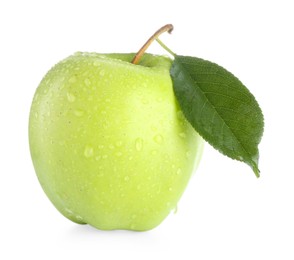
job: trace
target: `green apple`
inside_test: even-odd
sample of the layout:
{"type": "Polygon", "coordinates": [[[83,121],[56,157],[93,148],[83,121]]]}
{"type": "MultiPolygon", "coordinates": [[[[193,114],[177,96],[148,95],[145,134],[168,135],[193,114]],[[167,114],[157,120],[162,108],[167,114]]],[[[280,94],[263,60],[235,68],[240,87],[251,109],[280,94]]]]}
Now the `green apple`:
{"type": "Polygon", "coordinates": [[[40,84],[35,94],[30,113],[29,136],[31,154],[36,173],[44,191],[55,206],[66,218],[78,223],[86,223],[103,230],[122,229],[144,231],[158,226],[176,206],[187,185],[193,171],[198,162],[202,152],[203,140],[185,119],[176,100],[169,71],[172,61],[167,57],[144,54],[138,65],[130,63],[135,54],[112,54],[78,53],[60,62],[49,71],[40,84]]]}

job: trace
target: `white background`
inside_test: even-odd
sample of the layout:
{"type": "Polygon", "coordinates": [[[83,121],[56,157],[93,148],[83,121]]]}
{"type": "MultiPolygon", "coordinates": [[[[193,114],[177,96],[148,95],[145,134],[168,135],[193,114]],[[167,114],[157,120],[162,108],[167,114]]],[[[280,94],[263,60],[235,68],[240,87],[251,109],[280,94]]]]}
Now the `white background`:
{"type": "MultiPolygon", "coordinates": [[[[294,43],[293,39],[294,11],[290,1],[283,0],[273,1],[131,1],[86,1],[31,1],[12,0],[0,2],[0,117],[0,193],[0,236],[1,240],[0,259],[159,259],[244,260],[277,259],[294,260],[294,181],[293,160],[294,64],[294,43]],[[180,201],[177,214],[171,214],[157,229],[147,232],[113,231],[100,231],[86,225],[77,225],[61,216],[45,196],[37,180],[30,158],[27,133],[30,104],[35,90],[44,74],[58,61],[77,51],[114,52],[135,52],[153,32],[166,23],[173,23],[175,28],[173,34],[160,37],[175,53],[201,57],[219,63],[238,76],[255,95],[265,115],[265,132],[260,147],[260,160],[261,178],[257,179],[247,166],[224,157],[207,145],[200,166],[180,201]]],[[[155,42],[148,52],[166,54],[155,42]]]]}

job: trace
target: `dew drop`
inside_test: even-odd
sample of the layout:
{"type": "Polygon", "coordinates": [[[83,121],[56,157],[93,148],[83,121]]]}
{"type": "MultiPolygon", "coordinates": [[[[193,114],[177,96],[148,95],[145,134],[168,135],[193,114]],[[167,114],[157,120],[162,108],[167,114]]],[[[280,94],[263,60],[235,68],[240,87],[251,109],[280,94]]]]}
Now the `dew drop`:
{"type": "Polygon", "coordinates": [[[103,149],[104,147],[104,145],[99,145],[98,147],[99,149],[103,149]]]}
{"type": "Polygon", "coordinates": [[[122,145],[122,141],[117,141],[116,144],[117,147],[121,147],[122,145]]]}
{"type": "Polygon", "coordinates": [[[84,115],[84,111],[82,110],[75,110],[74,113],[74,115],[78,117],[82,117],[84,115]]]}
{"type": "Polygon", "coordinates": [[[159,134],[154,137],[154,141],[159,144],[161,144],[163,142],[163,138],[162,135],[159,134]]]}
{"type": "Polygon", "coordinates": [[[77,80],[76,76],[72,76],[69,80],[70,83],[75,83],[77,80]]]}
{"type": "Polygon", "coordinates": [[[142,104],[148,104],[150,102],[145,98],[144,98],[141,100],[142,104]]]}
{"type": "Polygon", "coordinates": [[[86,86],[90,86],[91,84],[91,82],[87,77],[84,81],[84,82],[86,86]]]}
{"type": "Polygon", "coordinates": [[[88,145],[85,147],[84,154],[84,156],[87,158],[89,158],[93,156],[94,152],[94,151],[93,147],[92,147],[88,145]]]}
{"type": "Polygon", "coordinates": [[[102,78],[105,74],[105,71],[103,70],[101,70],[99,74],[102,78]]]}
{"type": "Polygon", "coordinates": [[[103,159],[107,159],[108,157],[108,155],[103,155],[102,157],[103,159]]]}
{"type": "Polygon", "coordinates": [[[103,177],[105,175],[102,173],[98,173],[97,176],[99,177],[103,177]]]}
{"type": "Polygon", "coordinates": [[[117,157],[121,157],[122,155],[122,153],[121,152],[117,152],[116,155],[117,157]]]}
{"type": "Polygon", "coordinates": [[[157,131],[157,130],[156,126],[151,126],[151,130],[155,132],[157,131]]]}
{"type": "Polygon", "coordinates": [[[133,230],[137,227],[136,226],[135,224],[131,224],[130,228],[133,230]]]}
{"type": "Polygon", "coordinates": [[[101,159],[101,156],[99,155],[95,157],[95,160],[98,161],[101,159]]]}
{"type": "Polygon", "coordinates": [[[171,190],[173,190],[170,186],[168,190],[171,192],[173,191],[171,190]]]}
{"type": "Polygon", "coordinates": [[[75,95],[69,92],[67,94],[67,98],[69,102],[74,102],[76,98],[75,95]]]}
{"type": "Polygon", "coordinates": [[[70,214],[68,215],[73,215],[73,211],[67,208],[65,208],[66,213],[70,214]]]}
{"type": "Polygon", "coordinates": [[[185,118],[182,111],[180,110],[178,111],[177,112],[177,116],[179,120],[184,120],[185,118]]]}
{"type": "Polygon", "coordinates": [[[100,65],[99,61],[94,61],[93,64],[95,67],[101,66],[100,65]]]}
{"type": "Polygon", "coordinates": [[[83,221],[83,218],[81,216],[77,215],[76,218],[78,221],[83,221]]]}
{"type": "Polygon", "coordinates": [[[143,140],[141,138],[137,138],[135,141],[135,146],[137,151],[141,151],[143,147],[143,140]]]}
{"type": "Polygon", "coordinates": [[[180,168],[178,168],[176,172],[177,175],[181,175],[182,173],[182,169],[180,168]]]}
{"type": "Polygon", "coordinates": [[[179,137],[184,138],[186,138],[186,133],[182,132],[180,134],[179,132],[179,137]]]}
{"type": "Polygon", "coordinates": [[[130,177],[129,179],[129,176],[125,176],[124,179],[124,181],[129,181],[130,177]]]}
{"type": "Polygon", "coordinates": [[[176,205],[174,209],[174,214],[176,214],[178,210],[178,206],[176,205]]]}
{"type": "Polygon", "coordinates": [[[186,153],[186,158],[189,158],[191,156],[191,152],[188,150],[186,153]]]}
{"type": "Polygon", "coordinates": [[[112,145],[109,145],[110,150],[111,149],[114,149],[114,145],[110,144],[112,145]]]}

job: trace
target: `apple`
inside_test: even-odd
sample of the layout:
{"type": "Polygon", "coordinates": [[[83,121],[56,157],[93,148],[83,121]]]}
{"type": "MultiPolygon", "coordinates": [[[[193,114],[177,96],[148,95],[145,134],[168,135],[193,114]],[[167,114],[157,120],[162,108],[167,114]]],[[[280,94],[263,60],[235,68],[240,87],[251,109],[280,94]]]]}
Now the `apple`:
{"type": "Polygon", "coordinates": [[[173,60],[166,57],[144,53],[138,65],[130,63],[135,54],[113,54],[77,53],[56,64],[45,76],[36,91],[31,108],[29,126],[29,138],[31,155],[36,173],[43,190],[57,209],[67,218],[77,223],[86,223],[103,230],[122,229],[141,231],[149,230],[159,225],[176,206],[185,189],[202,153],[203,140],[184,117],[175,97],[169,71],[173,60]]]}

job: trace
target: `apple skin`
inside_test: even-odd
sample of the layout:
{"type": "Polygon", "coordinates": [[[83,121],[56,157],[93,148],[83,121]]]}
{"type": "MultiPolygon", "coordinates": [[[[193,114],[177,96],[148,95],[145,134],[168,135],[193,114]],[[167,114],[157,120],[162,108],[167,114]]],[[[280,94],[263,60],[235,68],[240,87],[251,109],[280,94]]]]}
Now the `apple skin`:
{"type": "Polygon", "coordinates": [[[54,66],[42,80],[35,94],[30,112],[29,133],[30,150],[35,170],[43,189],[56,208],[68,219],[81,224],[86,223],[103,230],[122,229],[141,231],[149,230],[159,225],[176,206],[202,154],[203,141],[184,117],[175,98],[169,71],[172,61],[167,57],[144,54],[139,65],[130,64],[134,54],[114,54],[76,53],[54,66]]]}

